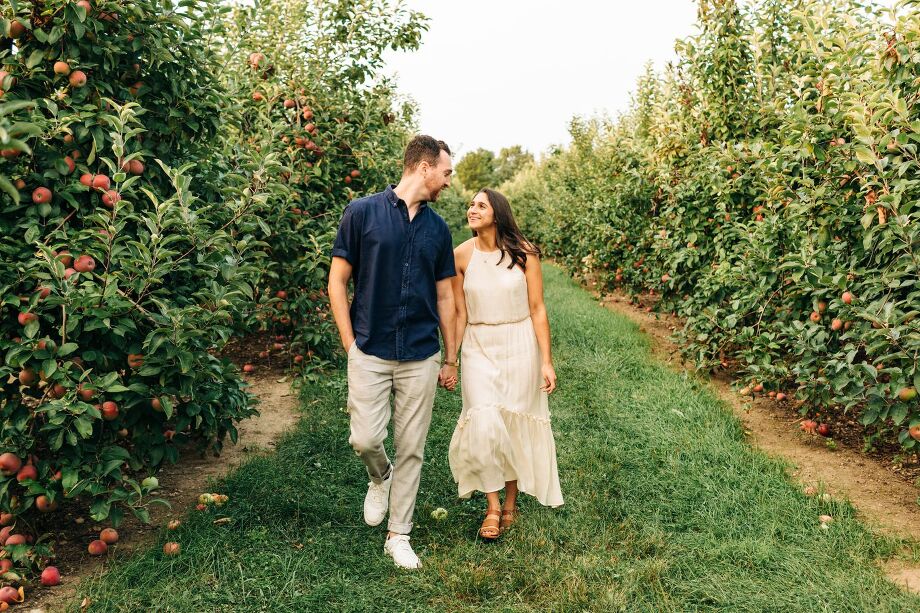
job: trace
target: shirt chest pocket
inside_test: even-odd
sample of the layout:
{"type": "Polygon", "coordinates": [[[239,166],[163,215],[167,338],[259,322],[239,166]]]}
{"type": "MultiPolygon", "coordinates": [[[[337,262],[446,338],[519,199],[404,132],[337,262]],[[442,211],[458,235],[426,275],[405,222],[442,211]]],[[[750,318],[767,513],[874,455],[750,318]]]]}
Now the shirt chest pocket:
{"type": "Polygon", "coordinates": [[[422,232],[418,238],[416,252],[423,263],[434,267],[440,251],[440,239],[434,229],[428,228],[422,232]]]}

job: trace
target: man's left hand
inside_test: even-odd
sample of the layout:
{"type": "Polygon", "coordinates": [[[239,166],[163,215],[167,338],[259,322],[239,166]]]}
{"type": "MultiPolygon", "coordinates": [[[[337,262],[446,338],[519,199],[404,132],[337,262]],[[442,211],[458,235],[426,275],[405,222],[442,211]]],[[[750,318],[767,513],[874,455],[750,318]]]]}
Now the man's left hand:
{"type": "Polygon", "coordinates": [[[443,387],[449,391],[454,391],[458,381],[458,373],[457,366],[453,366],[444,364],[440,370],[438,380],[440,386],[443,387]]]}

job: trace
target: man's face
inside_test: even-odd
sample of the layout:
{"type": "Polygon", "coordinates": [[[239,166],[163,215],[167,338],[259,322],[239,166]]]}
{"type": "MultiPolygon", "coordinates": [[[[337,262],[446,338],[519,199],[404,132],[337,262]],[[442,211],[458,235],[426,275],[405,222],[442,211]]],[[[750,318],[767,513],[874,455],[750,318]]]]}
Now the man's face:
{"type": "Polygon", "coordinates": [[[421,165],[424,176],[424,183],[429,192],[428,201],[433,202],[437,201],[440,192],[450,186],[450,183],[453,170],[450,155],[446,152],[442,150],[436,165],[433,166],[423,162],[421,165]]]}

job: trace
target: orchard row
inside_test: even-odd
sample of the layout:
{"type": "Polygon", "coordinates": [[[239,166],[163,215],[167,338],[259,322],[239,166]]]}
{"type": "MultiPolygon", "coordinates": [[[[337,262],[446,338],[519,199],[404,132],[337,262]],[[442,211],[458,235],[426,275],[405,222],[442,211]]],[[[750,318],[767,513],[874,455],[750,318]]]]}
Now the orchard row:
{"type": "Polygon", "coordinates": [[[679,334],[685,356],[706,369],[728,369],[741,375],[744,395],[767,394],[793,403],[807,416],[832,421],[844,414],[859,415],[870,447],[878,437],[898,440],[907,450],[920,446],[920,408],[916,391],[920,383],[920,193],[918,152],[920,117],[917,78],[920,73],[920,15],[905,4],[891,21],[881,8],[849,0],[785,2],[763,0],[743,7],[728,0],[700,3],[698,36],[678,42],[679,60],[660,75],[649,71],[639,82],[631,111],[615,122],[576,119],[572,129],[573,145],[520,174],[508,185],[530,233],[573,272],[597,274],[605,289],[617,288],[687,320],[679,334]]]}

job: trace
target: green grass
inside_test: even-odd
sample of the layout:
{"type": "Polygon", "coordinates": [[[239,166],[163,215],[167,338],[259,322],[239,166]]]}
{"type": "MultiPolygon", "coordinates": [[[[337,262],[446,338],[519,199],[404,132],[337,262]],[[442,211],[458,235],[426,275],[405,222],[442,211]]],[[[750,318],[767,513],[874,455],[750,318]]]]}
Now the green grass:
{"type": "Polygon", "coordinates": [[[901,544],[873,536],[855,518],[850,505],[807,498],[785,477],[782,465],[749,448],[737,419],[702,385],[655,362],[635,325],[599,306],[555,268],[545,270],[560,387],[551,402],[565,504],[560,510],[543,509],[527,496],[522,500],[523,518],[502,541],[490,545],[474,541],[484,502],[481,496],[458,503],[447,463],[447,446],[460,405],[459,395],[439,391],[418,501],[413,542],[425,565],[419,572],[398,572],[382,551],[383,527],[369,528],[360,521],[366,475],[347,443],[344,378],[340,375],[303,390],[304,419],[270,457],[254,459],[230,475],[218,489],[231,497],[225,513],[234,520],[230,526],[212,526],[212,514],[193,512],[175,536],[184,549],[178,558],[164,558],[158,548],[120,561],[103,578],[85,586],[97,611],[779,611],[920,611],[920,601],[885,581],[875,562],[894,553],[901,544]],[[430,511],[443,505],[450,513],[443,522],[432,521],[430,511]],[[827,531],[820,529],[817,517],[825,512],[836,518],[827,531]]]}

